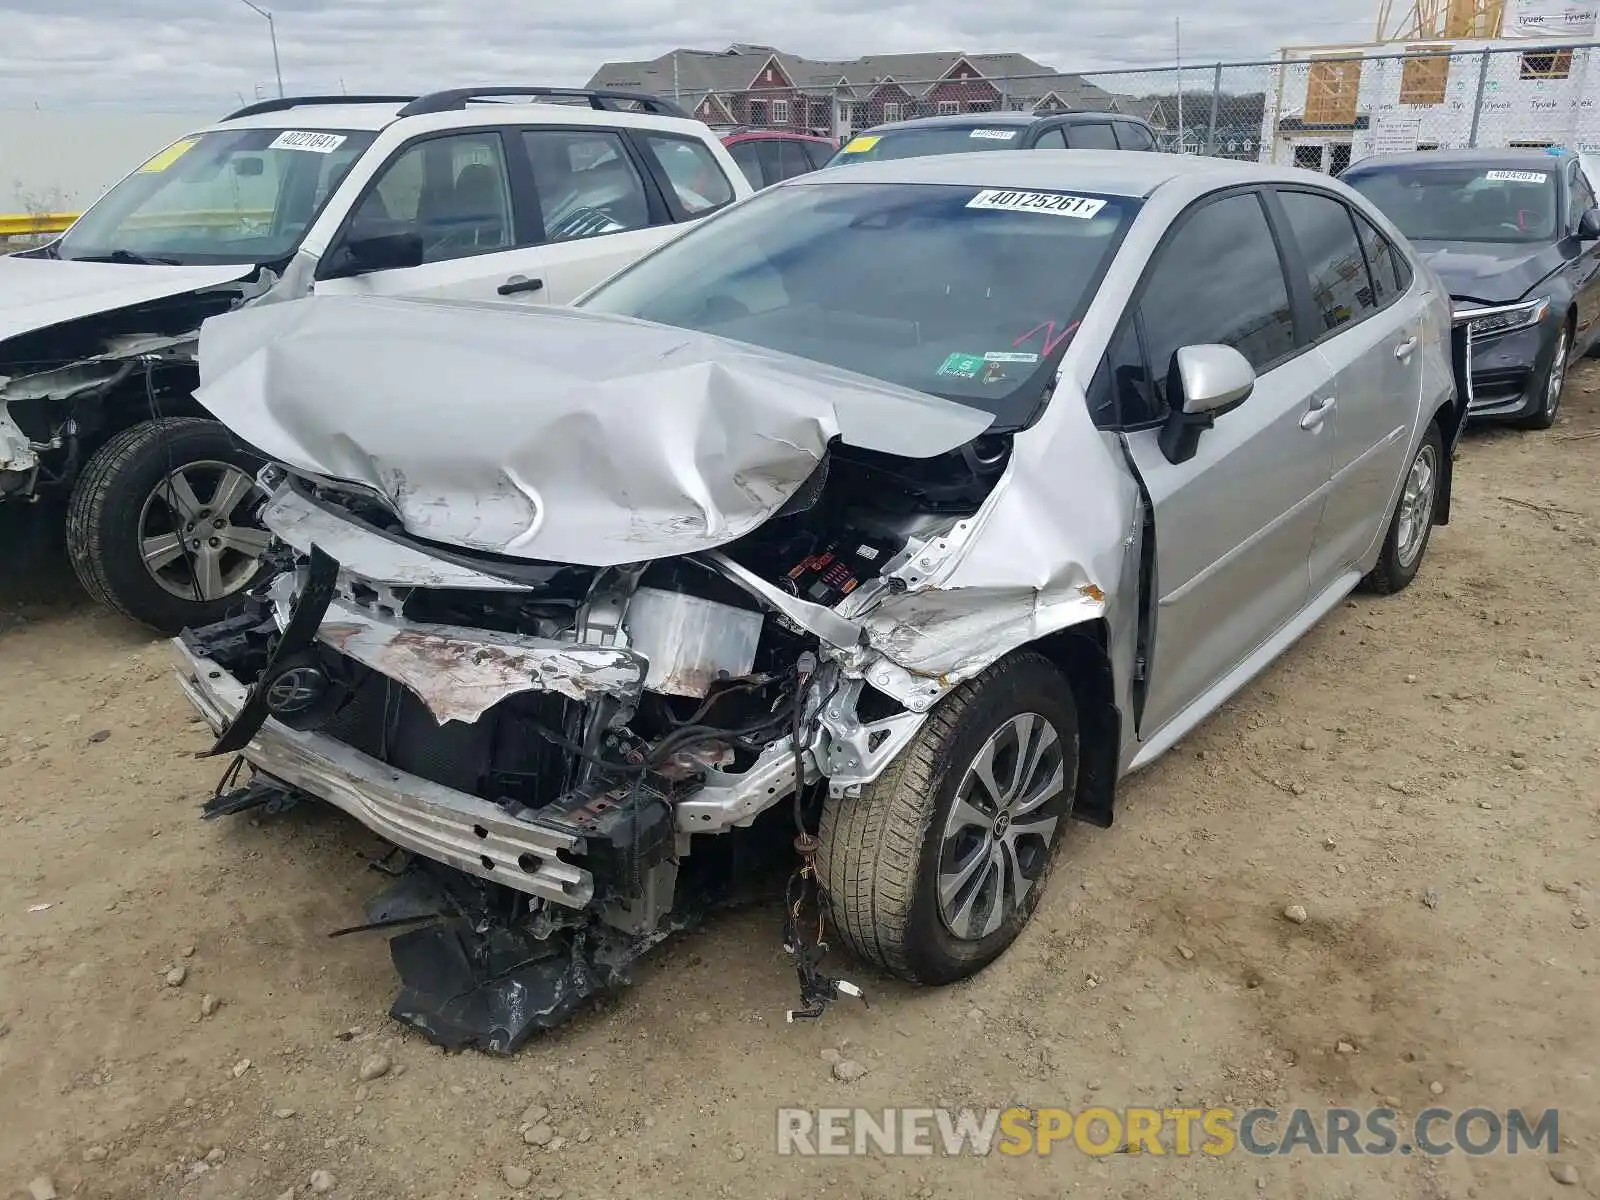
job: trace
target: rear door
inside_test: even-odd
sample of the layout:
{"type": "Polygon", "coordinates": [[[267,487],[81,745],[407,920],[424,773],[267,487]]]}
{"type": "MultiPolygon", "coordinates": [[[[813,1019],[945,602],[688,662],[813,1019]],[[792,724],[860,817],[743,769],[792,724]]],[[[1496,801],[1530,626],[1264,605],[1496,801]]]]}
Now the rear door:
{"type": "Polygon", "coordinates": [[[1303,313],[1312,341],[1336,371],[1322,424],[1332,455],[1331,486],[1311,558],[1311,588],[1316,593],[1355,569],[1384,529],[1416,416],[1422,388],[1423,299],[1419,288],[1402,295],[1395,286],[1394,249],[1371,224],[1356,225],[1357,215],[1337,196],[1311,189],[1277,189],[1275,199],[1282,217],[1303,313]],[[1369,254],[1376,262],[1369,271],[1369,254]]]}
{"type": "Polygon", "coordinates": [[[540,301],[564,305],[665,240],[672,233],[673,221],[638,149],[621,130],[594,126],[526,127],[516,133],[530,170],[532,203],[542,242],[542,288],[535,294],[540,301]]]}
{"type": "Polygon", "coordinates": [[[1168,410],[1167,375],[1175,351],[1186,345],[1221,343],[1240,349],[1259,375],[1252,395],[1201,435],[1194,458],[1174,465],[1164,456],[1154,423],[1124,433],[1127,448],[1146,489],[1154,517],[1153,611],[1149,618],[1140,737],[1148,739],[1219,684],[1255,650],[1306,607],[1310,591],[1309,560],[1331,468],[1331,439],[1307,419],[1331,384],[1331,370],[1319,351],[1302,347],[1285,267],[1261,193],[1244,189],[1201,200],[1178,220],[1155,255],[1138,292],[1129,332],[1120,337],[1118,354],[1138,365],[1110,364],[1114,377],[1147,377],[1153,423],[1168,410]]]}

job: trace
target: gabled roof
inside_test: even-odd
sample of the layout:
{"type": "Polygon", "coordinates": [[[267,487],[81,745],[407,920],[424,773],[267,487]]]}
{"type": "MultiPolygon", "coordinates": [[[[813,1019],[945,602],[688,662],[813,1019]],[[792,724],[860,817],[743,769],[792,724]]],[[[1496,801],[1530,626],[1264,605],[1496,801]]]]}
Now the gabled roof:
{"type": "Polygon", "coordinates": [[[588,82],[587,87],[640,90],[660,95],[692,98],[711,92],[724,94],[745,91],[772,59],[799,89],[821,95],[844,94],[851,99],[862,99],[891,77],[914,94],[925,94],[948,77],[958,63],[965,61],[1006,95],[1024,102],[1054,91],[1070,108],[1108,108],[1112,95],[1078,76],[1061,74],[1019,53],[972,54],[961,51],[916,52],[865,56],[846,60],[811,60],[768,47],[737,43],[721,51],[681,48],[647,61],[605,63],[588,82]]]}

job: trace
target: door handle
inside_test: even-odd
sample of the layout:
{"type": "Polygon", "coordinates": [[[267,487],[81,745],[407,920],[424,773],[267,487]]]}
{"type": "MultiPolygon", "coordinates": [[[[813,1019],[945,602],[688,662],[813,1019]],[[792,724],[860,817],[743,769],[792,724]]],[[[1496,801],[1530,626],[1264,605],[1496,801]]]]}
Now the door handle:
{"type": "Polygon", "coordinates": [[[1412,336],[1405,341],[1396,346],[1394,352],[1397,359],[1404,360],[1408,358],[1415,350],[1418,344],[1418,337],[1412,336]]]}
{"type": "Polygon", "coordinates": [[[544,289],[544,280],[537,278],[530,278],[518,275],[513,275],[496,288],[498,295],[505,296],[521,293],[535,292],[544,289]]]}
{"type": "Polygon", "coordinates": [[[1299,423],[1301,428],[1307,430],[1317,430],[1336,407],[1336,398],[1330,396],[1316,402],[1310,410],[1302,416],[1299,423]]]}

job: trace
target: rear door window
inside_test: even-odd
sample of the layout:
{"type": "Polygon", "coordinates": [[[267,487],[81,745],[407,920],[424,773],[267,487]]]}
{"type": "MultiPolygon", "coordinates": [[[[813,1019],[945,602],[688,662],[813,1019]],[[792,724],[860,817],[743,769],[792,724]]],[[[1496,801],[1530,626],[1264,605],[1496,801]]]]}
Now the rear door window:
{"type": "Polygon", "coordinates": [[[1034,148],[1047,149],[1067,149],[1067,141],[1063,129],[1059,126],[1048,129],[1040,134],[1036,140],[1034,148]]]}
{"type": "Polygon", "coordinates": [[[1110,122],[1089,122],[1069,126],[1067,132],[1069,147],[1077,149],[1118,149],[1117,144],[1110,122]]]}
{"type": "Polygon", "coordinates": [[[1338,199],[1320,193],[1281,191],[1278,195],[1309,275],[1313,301],[1320,322],[1307,341],[1316,341],[1332,332],[1352,326],[1380,307],[1349,210],[1338,199]]]}
{"type": "Polygon", "coordinates": [[[641,130],[637,136],[659,169],[663,188],[680,219],[698,219],[730,203],[734,198],[734,190],[717,159],[700,139],[641,130]]]}
{"type": "Polygon", "coordinates": [[[1129,121],[1113,122],[1117,143],[1121,149],[1140,151],[1152,151],[1156,149],[1156,145],[1149,131],[1144,127],[1129,121]]]}
{"type": "Polygon", "coordinates": [[[1372,277],[1374,290],[1380,299],[1380,304],[1397,297],[1410,286],[1411,276],[1403,254],[1365,217],[1356,212],[1357,229],[1372,277]]]}
{"type": "Polygon", "coordinates": [[[619,134],[608,130],[575,130],[529,129],[523,133],[548,242],[568,241],[644,228],[652,223],[644,183],[619,134]]]}

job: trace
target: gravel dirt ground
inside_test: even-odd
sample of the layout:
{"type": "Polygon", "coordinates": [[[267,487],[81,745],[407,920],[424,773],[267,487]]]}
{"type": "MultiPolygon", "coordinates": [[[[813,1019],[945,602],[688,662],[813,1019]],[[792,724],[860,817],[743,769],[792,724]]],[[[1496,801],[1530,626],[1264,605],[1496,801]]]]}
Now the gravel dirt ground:
{"type": "Polygon", "coordinates": [[[1565,416],[1551,433],[1474,432],[1461,449],[1456,520],[1437,534],[1417,584],[1396,598],[1355,597],[1157,766],[1126,784],[1113,830],[1073,829],[1036,920],[999,964],[960,987],[921,992],[862,975],[872,1007],[844,1000],[816,1024],[784,1025],[795,992],[774,906],[728,914],[656,951],[629,990],[508,1060],[445,1054],[385,1018],[395,981],[381,935],[329,939],[380,882],[365,865],[376,843],[339,814],[303,807],[281,818],[200,823],[197,810],[220,768],[191,756],[207,742],[171,680],[162,644],[83,600],[59,565],[4,580],[0,626],[0,1195],[23,1194],[43,1175],[61,1196],[219,1199],[313,1195],[313,1175],[333,1198],[873,1197],[1537,1198],[1600,1193],[1600,900],[1600,612],[1599,371],[1584,366],[1570,381],[1565,416]],[[1041,1158],[777,1158],[773,1114],[780,1105],[1373,1106],[1384,1101],[1411,1115],[1428,1105],[1560,1108],[1561,1154],[1442,1158],[1087,1156],[1069,1148],[1041,1158]],[[831,1075],[839,1054],[866,1069],[853,1083],[831,1075]],[[362,1066],[381,1055],[390,1069],[364,1084],[362,1066]]]}

